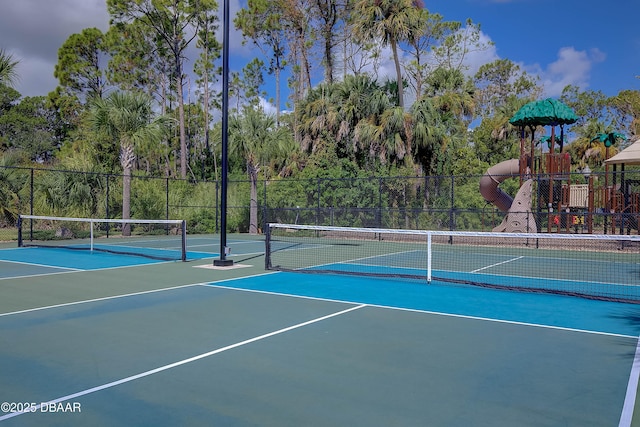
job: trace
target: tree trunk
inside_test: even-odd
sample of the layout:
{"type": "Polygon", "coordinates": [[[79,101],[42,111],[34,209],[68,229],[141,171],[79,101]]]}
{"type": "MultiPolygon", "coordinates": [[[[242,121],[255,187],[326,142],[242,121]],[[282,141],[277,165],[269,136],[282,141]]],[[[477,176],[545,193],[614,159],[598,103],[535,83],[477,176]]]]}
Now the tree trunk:
{"type": "Polygon", "coordinates": [[[324,59],[325,65],[325,81],[328,85],[333,83],[333,63],[332,46],[331,33],[330,31],[327,33],[325,33],[324,59]]]}
{"type": "Polygon", "coordinates": [[[399,106],[404,109],[404,95],[402,75],[400,63],[397,50],[397,44],[394,38],[390,42],[393,54],[397,77],[398,96],[399,102],[399,106]]]}
{"type": "MultiPolygon", "coordinates": [[[[120,159],[123,170],[122,202],[122,220],[130,219],[131,184],[131,173],[133,165],[135,161],[135,155],[133,146],[124,142],[121,142],[121,146],[120,159]]],[[[131,228],[129,223],[123,223],[122,230],[123,236],[131,236],[131,228]]]]}
{"type": "MultiPolygon", "coordinates": [[[[206,170],[210,156],[209,131],[209,103],[208,70],[205,69],[204,74],[203,95],[204,133],[205,151],[203,162],[203,170],[207,171],[206,170]]],[[[203,174],[202,179],[205,180],[208,178],[203,174]]],[[[215,157],[214,159],[214,177],[215,175],[215,157]]],[[[206,60],[208,61],[208,56],[205,56],[206,60]]],[[[205,50],[205,55],[207,51],[205,50]]]]}
{"type": "MultiPolygon", "coordinates": [[[[185,124],[184,105],[184,101],[182,92],[183,86],[183,80],[181,75],[176,79],[177,81],[177,92],[179,104],[179,120],[180,142],[180,150],[181,154],[180,158],[181,178],[186,180],[187,174],[187,165],[188,153],[186,139],[185,124]]],[[[181,74],[181,67],[177,67],[179,68],[181,74]]]]}
{"type": "Polygon", "coordinates": [[[258,211],[257,190],[257,186],[258,174],[257,167],[249,163],[250,187],[250,218],[249,233],[253,235],[258,233],[258,211]]]}
{"type": "MultiPolygon", "coordinates": [[[[126,168],[123,173],[123,190],[122,196],[123,200],[122,209],[122,219],[130,219],[130,205],[131,183],[131,168],[126,168]]],[[[123,223],[122,228],[122,232],[123,236],[131,236],[131,228],[129,223],[123,223]]]]}
{"type": "Polygon", "coordinates": [[[276,126],[279,126],[280,122],[280,104],[281,100],[280,89],[280,70],[279,66],[276,66],[274,72],[275,76],[275,80],[276,102],[276,111],[275,115],[276,119],[276,126]]]}

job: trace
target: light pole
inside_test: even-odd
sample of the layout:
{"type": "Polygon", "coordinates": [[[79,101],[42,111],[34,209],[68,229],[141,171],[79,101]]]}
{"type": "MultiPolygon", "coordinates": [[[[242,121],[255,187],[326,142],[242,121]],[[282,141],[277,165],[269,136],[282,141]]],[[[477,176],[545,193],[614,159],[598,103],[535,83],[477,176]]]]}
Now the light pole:
{"type": "Polygon", "coordinates": [[[229,71],[229,0],[224,0],[223,21],[223,47],[222,60],[223,64],[222,99],[222,140],[221,189],[221,223],[220,246],[220,258],[213,261],[213,266],[229,266],[233,265],[233,261],[226,258],[230,251],[227,245],[226,239],[227,215],[227,186],[228,164],[228,121],[229,103],[228,99],[229,71]]]}

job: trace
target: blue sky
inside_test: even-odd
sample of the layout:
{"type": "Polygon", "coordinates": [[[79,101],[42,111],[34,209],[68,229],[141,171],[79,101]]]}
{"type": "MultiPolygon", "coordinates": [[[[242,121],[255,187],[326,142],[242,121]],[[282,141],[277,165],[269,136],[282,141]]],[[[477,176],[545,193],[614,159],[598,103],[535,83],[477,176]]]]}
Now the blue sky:
{"type": "Polygon", "coordinates": [[[539,76],[544,83],[548,95],[557,96],[565,84],[573,84],[585,89],[604,92],[608,96],[616,95],[622,89],[640,90],[640,65],[640,0],[424,0],[429,12],[440,13],[445,20],[463,21],[469,18],[480,24],[483,34],[493,41],[496,57],[509,59],[518,64],[526,70],[539,76]]]}
{"type": "MultiPolygon", "coordinates": [[[[442,14],[445,20],[465,21],[468,17],[481,25],[483,39],[495,43],[491,49],[473,56],[469,64],[472,70],[487,62],[500,58],[509,58],[527,71],[540,77],[545,86],[545,95],[556,97],[567,83],[586,89],[601,91],[610,96],[626,89],[640,90],[640,43],[640,0],[634,0],[504,0],[424,0],[427,8],[432,12],[442,14]]],[[[0,46],[20,60],[18,71],[21,76],[16,88],[25,96],[45,95],[57,85],[52,69],[57,61],[57,50],[70,35],[90,26],[106,30],[108,26],[108,17],[105,0],[20,0],[11,2],[3,1],[0,14],[0,46]]],[[[260,53],[240,44],[241,36],[232,29],[231,68],[238,72],[248,60],[260,53]]],[[[232,17],[246,0],[230,0],[232,17]]],[[[321,78],[322,70],[318,69],[316,81],[321,78]]],[[[272,79],[265,89],[272,91],[272,79]]]]}

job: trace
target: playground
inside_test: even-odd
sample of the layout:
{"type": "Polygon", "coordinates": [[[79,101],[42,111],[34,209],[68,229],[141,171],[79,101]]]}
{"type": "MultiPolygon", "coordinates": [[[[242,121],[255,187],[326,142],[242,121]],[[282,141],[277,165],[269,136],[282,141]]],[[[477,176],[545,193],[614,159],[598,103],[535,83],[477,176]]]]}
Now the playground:
{"type": "Polygon", "coordinates": [[[605,234],[629,234],[638,232],[638,220],[640,216],[640,179],[633,173],[630,178],[625,172],[625,166],[640,165],[640,140],[636,141],[625,149],[610,157],[610,149],[618,140],[627,141],[625,136],[615,132],[597,135],[592,142],[598,140],[606,146],[604,174],[593,174],[588,165],[581,168],[580,173],[571,172],[571,155],[563,150],[565,138],[564,126],[575,122],[579,119],[570,108],[556,100],[551,98],[526,104],[511,118],[510,123],[518,127],[520,131],[520,158],[507,160],[490,167],[480,181],[480,192],[485,200],[506,215],[501,223],[493,227],[493,231],[530,233],[543,232],[605,234]],[[520,180],[518,193],[513,198],[499,187],[504,180],[515,177],[520,180]],[[535,133],[545,126],[551,127],[551,135],[542,137],[536,140],[535,133]],[[559,125],[560,135],[555,133],[559,125]]]}

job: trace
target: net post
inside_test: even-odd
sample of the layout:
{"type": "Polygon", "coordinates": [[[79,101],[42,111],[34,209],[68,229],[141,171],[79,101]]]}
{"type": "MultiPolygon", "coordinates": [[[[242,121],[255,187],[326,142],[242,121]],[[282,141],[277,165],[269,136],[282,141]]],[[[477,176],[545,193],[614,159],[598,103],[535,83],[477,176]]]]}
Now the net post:
{"type": "Polygon", "coordinates": [[[23,246],[22,235],[22,218],[19,214],[17,222],[18,232],[18,247],[22,247],[23,246]]]}
{"type": "Polygon", "coordinates": [[[93,252],[94,246],[94,221],[92,220],[90,220],[90,251],[93,252]]]}
{"type": "Polygon", "coordinates": [[[430,284],[432,280],[432,233],[428,232],[427,235],[427,283],[430,284]]]}
{"type": "Polygon", "coordinates": [[[271,268],[271,262],[270,258],[271,252],[271,246],[270,233],[271,225],[270,223],[266,223],[265,232],[265,270],[270,270],[271,268]]]}
{"type": "Polygon", "coordinates": [[[186,248],[186,220],[182,220],[181,225],[181,242],[182,254],[181,259],[184,263],[187,259],[186,248]]]}

